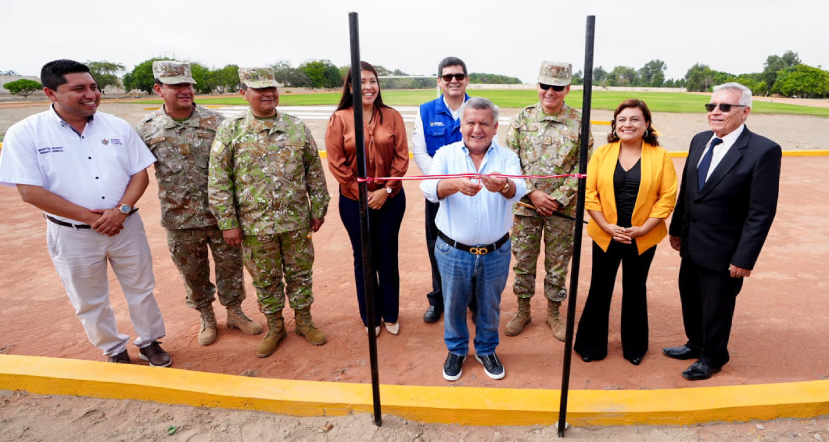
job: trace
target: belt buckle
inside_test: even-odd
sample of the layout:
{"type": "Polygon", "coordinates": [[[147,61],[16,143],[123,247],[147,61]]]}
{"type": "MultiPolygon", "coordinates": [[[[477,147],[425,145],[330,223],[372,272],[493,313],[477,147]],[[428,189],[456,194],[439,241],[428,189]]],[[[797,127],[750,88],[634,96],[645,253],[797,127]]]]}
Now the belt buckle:
{"type": "Polygon", "coordinates": [[[487,247],[470,247],[469,252],[474,255],[486,255],[488,252],[487,247]]]}

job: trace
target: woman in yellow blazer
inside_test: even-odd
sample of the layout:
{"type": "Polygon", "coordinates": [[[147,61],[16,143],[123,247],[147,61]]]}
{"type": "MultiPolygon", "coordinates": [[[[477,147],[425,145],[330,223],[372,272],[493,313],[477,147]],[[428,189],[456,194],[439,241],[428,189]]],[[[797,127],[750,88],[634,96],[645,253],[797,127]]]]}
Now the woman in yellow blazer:
{"type": "Polygon", "coordinates": [[[642,100],[630,99],[621,103],[615,111],[607,144],[598,149],[589,160],[585,197],[587,210],[591,218],[587,230],[593,241],[591,285],[578,327],[574,350],[580,354],[585,362],[602,359],[607,356],[609,311],[619,265],[623,264],[623,279],[621,331],[623,357],[638,366],[648,349],[648,324],[646,294],[646,280],[657,244],[668,234],[665,221],[673,210],[676,200],[677,178],[673,162],[666,150],[660,146],[651,124],[651,112],[642,100]]]}

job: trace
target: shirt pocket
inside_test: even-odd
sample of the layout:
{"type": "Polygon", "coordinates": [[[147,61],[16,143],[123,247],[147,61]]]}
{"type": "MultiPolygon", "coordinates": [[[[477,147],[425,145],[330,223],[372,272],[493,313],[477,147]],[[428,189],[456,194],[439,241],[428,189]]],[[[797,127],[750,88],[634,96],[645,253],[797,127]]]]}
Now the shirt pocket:
{"type": "Polygon", "coordinates": [[[426,133],[430,136],[435,137],[444,137],[446,132],[446,128],[443,126],[432,126],[427,129],[426,133]]]}

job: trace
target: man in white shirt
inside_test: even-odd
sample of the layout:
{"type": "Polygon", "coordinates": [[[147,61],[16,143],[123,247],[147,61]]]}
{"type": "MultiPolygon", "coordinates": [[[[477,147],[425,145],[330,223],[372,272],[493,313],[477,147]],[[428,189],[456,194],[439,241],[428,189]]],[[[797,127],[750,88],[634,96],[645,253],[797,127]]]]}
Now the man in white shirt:
{"type": "Polygon", "coordinates": [[[512,207],[526,192],[526,180],[499,178],[488,176],[492,174],[521,175],[521,166],[517,155],[509,149],[498,145],[495,139],[498,123],[498,108],[485,98],[473,96],[460,108],[462,141],[445,146],[435,155],[430,175],[472,173],[481,175],[480,179],[460,178],[422,181],[421,189],[428,200],[441,203],[436,219],[439,237],[434,250],[441,275],[442,289],[446,312],[444,320],[444,339],[449,352],[442,369],[445,380],[454,381],[460,378],[469,347],[469,334],[466,318],[466,310],[472,297],[477,299],[476,335],[474,339],[476,358],[484,366],[485,372],[491,379],[501,379],[506,375],[503,365],[495,353],[499,340],[500,299],[508,277],[511,246],[509,232],[512,225],[512,207]]]}
{"type": "Polygon", "coordinates": [[[70,60],[56,60],[44,65],[41,74],[44,91],[53,103],[49,110],[29,117],[11,127],[5,136],[0,165],[0,184],[17,187],[23,201],[43,210],[47,223],[47,242],[51,258],[90,341],[108,357],[109,362],[131,363],[126,347],[130,336],[117,332],[115,316],[109,302],[107,263],[111,264],[128,302],[130,316],[138,337],[133,343],[140,348],[139,357],[154,366],[169,366],[173,362],[157,340],[166,334],[161,314],[153,294],[155,284],[152,269],[152,258],[141,218],[133,207],[150,183],[146,169],[156,160],[128,123],[111,115],[97,112],[101,94],[86,65],[70,60]]]}
{"type": "MultiPolygon", "coordinates": [[[[460,128],[459,108],[470,97],[464,93],[469,83],[467,68],[464,62],[456,57],[445,57],[438,65],[438,83],[442,92],[441,96],[420,106],[416,119],[412,137],[414,160],[423,174],[429,174],[433,155],[443,146],[457,142],[462,139],[460,128]]],[[[439,320],[444,308],[443,296],[441,289],[441,279],[434,253],[434,248],[438,234],[435,219],[440,204],[426,199],[425,204],[425,224],[426,240],[432,274],[432,291],[426,295],[430,305],[423,318],[426,323],[433,323],[439,320]]],[[[470,308],[474,317],[475,303],[473,298],[470,308]]]]}

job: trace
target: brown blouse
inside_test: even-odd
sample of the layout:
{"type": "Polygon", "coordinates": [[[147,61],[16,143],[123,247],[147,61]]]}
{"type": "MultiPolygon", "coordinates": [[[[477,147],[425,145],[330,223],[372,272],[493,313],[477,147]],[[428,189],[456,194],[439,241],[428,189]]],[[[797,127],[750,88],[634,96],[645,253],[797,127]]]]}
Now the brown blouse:
{"type": "MultiPolygon", "coordinates": [[[[364,138],[366,149],[366,171],[368,177],[403,177],[407,172],[409,160],[408,144],[405,125],[400,113],[393,109],[385,107],[375,107],[373,118],[370,124],[365,123],[368,119],[364,114],[364,138]]],[[[354,120],[353,107],[336,111],[330,118],[325,137],[325,146],[330,170],[339,183],[341,194],[355,201],[359,198],[354,120]]],[[[396,196],[402,188],[402,181],[375,181],[367,184],[367,190],[372,191],[385,187],[393,189],[391,196],[396,196]]]]}

